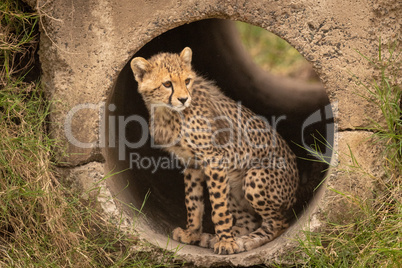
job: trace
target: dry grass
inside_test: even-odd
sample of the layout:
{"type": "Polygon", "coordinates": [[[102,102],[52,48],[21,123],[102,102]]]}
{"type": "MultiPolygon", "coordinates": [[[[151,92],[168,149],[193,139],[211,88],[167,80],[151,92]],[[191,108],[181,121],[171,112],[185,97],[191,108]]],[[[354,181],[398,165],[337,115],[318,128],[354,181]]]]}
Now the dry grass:
{"type": "MultiPolygon", "coordinates": [[[[145,247],[136,238],[125,233],[114,224],[106,220],[94,199],[88,201],[82,199],[79,194],[64,187],[59,181],[52,155],[56,142],[47,135],[49,104],[44,97],[40,83],[26,82],[26,75],[32,67],[36,45],[38,41],[37,14],[29,11],[21,2],[5,0],[0,5],[1,32],[0,37],[1,58],[0,75],[0,237],[0,267],[122,267],[148,267],[173,266],[172,253],[151,248],[149,251],[137,250],[145,247]],[[159,258],[153,258],[156,254],[159,258]]],[[[35,82],[40,76],[36,75],[35,82]]]]}
{"type": "Polygon", "coordinates": [[[3,86],[7,81],[3,80],[13,76],[17,76],[26,73],[33,63],[34,55],[38,42],[38,33],[36,25],[38,18],[37,14],[35,13],[24,12],[24,5],[17,1],[7,0],[0,2],[0,19],[1,23],[0,32],[0,60],[2,61],[0,75],[0,82],[3,86]]]}

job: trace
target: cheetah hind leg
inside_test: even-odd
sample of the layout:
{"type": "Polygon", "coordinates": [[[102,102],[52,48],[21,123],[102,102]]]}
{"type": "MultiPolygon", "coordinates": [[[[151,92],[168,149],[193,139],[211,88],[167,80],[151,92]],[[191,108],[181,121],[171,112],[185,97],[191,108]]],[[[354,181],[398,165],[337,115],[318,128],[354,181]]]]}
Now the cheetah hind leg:
{"type": "Polygon", "coordinates": [[[208,233],[202,233],[200,237],[200,239],[199,246],[202,247],[207,248],[214,249],[214,245],[218,242],[218,239],[216,235],[208,233]]]}
{"type": "Polygon", "coordinates": [[[232,229],[234,237],[238,237],[244,236],[254,231],[261,226],[261,219],[258,215],[254,215],[245,209],[242,209],[235,201],[231,203],[231,212],[234,218],[235,223],[232,229]]]}
{"type": "MultiPolygon", "coordinates": [[[[241,251],[247,251],[258,247],[271,241],[282,233],[289,226],[283,213],[294,203],[294,190],[290,189],[284,194],[280,195],[281,193],[280,189],[276,183],[268,183],[270,176],[270,171],[256,168],[251,170],[246,174],[243,187],[246,198],[257,213],[261,216],[262,220],[261,226],[256,230],[247,235],[243,235],[235,239],[241,251]]],[[[285,181],[290,174],[283,173],[276,178],[278,182],[281,178],[285,181]]]]}
{"type": "Polygon", "coordinates": [[[241,236],[236,238],[236,242],[238,245],[241,251],[248,251],[263,245],[271,241],[278,236],[283,233],[283,232],[288,225],[279,215],[275,217],[273,213],[270,218],[264,218],[261,227],[247,235],[241,236]]]}
{"type": "MultiPolygon", "coordinates": [[[[233,229],[233,233],[235,237],[239,237],[247,235],[251,232],[256,230],[257,228],[261,226],[260,218],[256,218],[256,215],[251,215],[247,210],[242,210],[238,204],[232,200],[230,196],[229,201],[231,213],[235,219],[235,224],[232,229],[233,229]]],[[[199,246],[207,248],[212,248],[213,250],[215,244],[218,240],[216,235],[211,234],[207,233],[201,233],[200,239],[199,246]]]]}
{"type": "Polygon", "coordinates": [[[206,248],[211,248],[213,249],[215,244],[218,240],[216,236],[214,234],[206,233],[197,233],[187,229],[183,229],[179,227],[178,227],[173,230],[172,235],[173,240],[180,241],[178,242],[191,245],[195,245],[206,248]]]}
{"type": "MultiPolygon", "coordinates": [[[[207,233],[202,233],[200,237],[200,239],[199,246],[207,248],[211,248],[213,249],[216,242],[218,242],[217,236],[213,234],[207,233]]],[[[233,230],[234,236],[238,238],[242,236],[250,233],[250,229],[254,231],[255,222],[252,223],[253,227],[251,227],[244,225],[237,225],[233,226],[233,230]]],[[[240,250],[243,251],[245,250],[240,250]]]]}

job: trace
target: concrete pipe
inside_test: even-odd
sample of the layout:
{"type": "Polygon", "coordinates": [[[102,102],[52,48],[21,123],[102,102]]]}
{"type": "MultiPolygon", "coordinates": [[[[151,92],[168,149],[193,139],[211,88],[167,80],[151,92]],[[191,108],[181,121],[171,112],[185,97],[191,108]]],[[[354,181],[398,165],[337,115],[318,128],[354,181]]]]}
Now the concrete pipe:
{"type": "MultiPolygon", "coordinates": [[[[334,124],[328,98],[321,83],[310,84],[271,75],[253,63],[240,42],[238,33],[231,20],[209,19],[195,22],[172,29],[153,39],[138,51],[135,56],[149,57],[159,51],[180,52],[181,48],[187,46],[191,47],[194,53],[193,64],[195,70],[217,82],[227,95],[249,107],[269,120],[288,141],[292,148],[300,157],[307,158],[307,151],[299,147],[302,143],[312,144],[311,135],[318,130],[333,146],[334,124]],[[308,118],[316,111],[326,113],[327,119],[309,123],[308,118]]],[[[141,116],[145,121],[135,119],[124,129],[117,129],[113,142],[116,146],[108,149],[107,163],[116,170],[129,170],[113,177],[109,184],[114,194],[119,191],[119,198],[126,203],[132,203],[137,208],[142,207],[145,195],[149,194],[142,211],[146,216],[146,221],[142,225],[143,237],[152,243],[159,245],[166,245],[168,237],[173,229],[178,226],[184,227],[186,223],[186,212],[184,204],[184,185],[182,171],[183,166],[168,154],[159,149],[154,149],[149,138],[143,144],[142,139],[148,131],[148,112],[139,93],[135,90],[137,86],[128,63],[119,74],[112,96],[106,107],[112,106],[114,111],[108,111],[107,118],[110,118],[107,129],[116,124],[116,118],[127,118],[132,115],[141,116]],[[120,144],[119,137],[125,136],[133,148],[127,148],[123,155],[120,148],[126,147],[120,144]],[[118,132],[124,130],[124,135],[118,132]],[[110,120],[115,121],[111,125],[110,120]],[[165,168],[161,168],[165,162],[165,168]]],[[[311,186],[303,192],[296,207],[297,214],[313,195],[313,190],[323,178],[321,171],[327,168],[326,164],[314,169],[314,161],[299,160],[299,167],[304,177],[309,176],[311,186]]],[[[211,250],[186,245],[178,254],[200,254],[215,257],[211,250]]],[[[204,216],[204,231],[214,233],[210,216],[211,209],[208,204],[204,216]]],[[[242,253],[235,258],[243,258],[242,253]]],[[[280,243],[280,239],[272,243],[280,243]]],[[[264,248],[272,248],[272,244],[264,248]]],[[[175,246],[173,240],[170,245],[175,246]]]]}
{"type": "MultiPolygon", "coordinates": [[[[290,228],[274,241],[249,252],[225,256],[213,254],[211,250],[187,245],[177,252],[178,257],[200,266],[269,264],[273,262],[283,262],[287,253],[297,246],[296,238],[301,237],[303,228],[313,231],[325,230],[325,219],[342,215],[345,207],[339,198],[329,188],[336,188],[367,197],[371,193],[372,183],[343,171],[347,161],[338,156],[351,150],[369,173],[378,173],[378,149],[364,143],[370,133],[354,130],[366,126],[369,121],[363,115],[382,121],[379,111],[364,99],[355,96],[350,73],[358,73],[361,79],[370,79],[373,69],[356,53],[355,49],[368,56],[376,56],[378,39],[376,33],[381,32],[384,41],[401,31],[399,19],[400,6],[391,4],[371,6],[370,1],[362,0],[356,10],[354,1],[335,1],[319,3],[307,0],[287,2],[265,1],[220,1],[216,0],[196,1],[66,1],[56,0],[51,2],[41,1],[27,1],[41,13],[41,32],[40,55],[43,73],[42,80],[49,97],[53,102],[50,119],[52,135],[63,142],[63,149],[56,152],[67,176],[86,188],[104,177],[101,204],[108,216],[122,218],[128,227],[135,221],[135,228],[140,237],[157,246],[175,248],[179,244],[167,238],[173,228],[185,225],[184,188],[181,170],[167,154],[151,147],[147,129],[147,112],[139,94],[128,63],[135,56],[148,57],[160,51],[178,52],[187,45],[194,51],[194,70],[215,81],[226,94],[264,116],[276,126],[298,156],[304,157],[308,154],[296,144],[307,145],[314,143],[310,134],[319,132],[327,139],[328,145],[321,148],[332,164],[325,181],[319,190],[313,193],[312,189],[301,194],[295,209],[297,216],[290,228]],[[310,61],[323,84],[311,84],[273,76],[256,66],[242,47],[233,24],[233,20],[243,21],[266,29],[285,39],[310,61]],[[154,162],[165,161],[165,168],[155,169],[154,162]],[[139,215],[134,208],[143,210],[139,215]]],[[[326,166],[299,159],[302,183],[316,186],[323,179],[326,166]]],[[[207,208],[205,215],[205,231],[213,232],[207,208]]]]}

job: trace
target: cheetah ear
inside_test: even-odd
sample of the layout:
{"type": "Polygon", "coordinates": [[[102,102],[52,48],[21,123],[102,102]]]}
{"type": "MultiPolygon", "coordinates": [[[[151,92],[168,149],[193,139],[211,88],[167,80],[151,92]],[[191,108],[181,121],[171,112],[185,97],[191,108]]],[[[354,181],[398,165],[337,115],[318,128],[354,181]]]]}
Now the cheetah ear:
{"type": "Polygon", "coordinates": [[[145,73],[151,70],[151,65],[148,61],[141,57],[137,57],[132,60],[130,65],[133,72],[135,78],[137,82],[141,82],[145,73]]]}
{"type": "Polygon", "coordinates": [[[180,54],[180,58],[182,59],[184,63],[190,67],[191,67],[192,55],[192,51],[189,47],[185,47],[180,54]]]}

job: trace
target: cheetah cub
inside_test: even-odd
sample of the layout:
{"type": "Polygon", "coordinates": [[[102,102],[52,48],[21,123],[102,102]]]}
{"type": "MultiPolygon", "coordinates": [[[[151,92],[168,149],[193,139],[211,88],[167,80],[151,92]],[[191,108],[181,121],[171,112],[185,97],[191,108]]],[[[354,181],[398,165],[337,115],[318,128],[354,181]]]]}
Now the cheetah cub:
{"type": "Polygon", "coordinates": [[[180,54],[160,53],[147,60],[138,56],[131,61],[131,67],[138,85],[138,89],[150,113],[150,131],[155,143],[160,147],[182,159],[186,166],[184,171],[185,191],[185,204],[187,211],[187,224],[185,229],[178,227],[173,230],[173,239],[179,242],[213,248],[216,254],[231,254],[254,249],[274,239],[288,226],[285,215],[296,201],[295,195],[299,180],[295,157],[285,141],[271,128],[266,120],[226,96],[211,82],[197,75],[191,68],[192,50],[186,46],[180,54]],[[202,233],[202,221],[204,210],[203,186],[207,187],[212,208],[212,219],[216,234],[202,233]]]}

